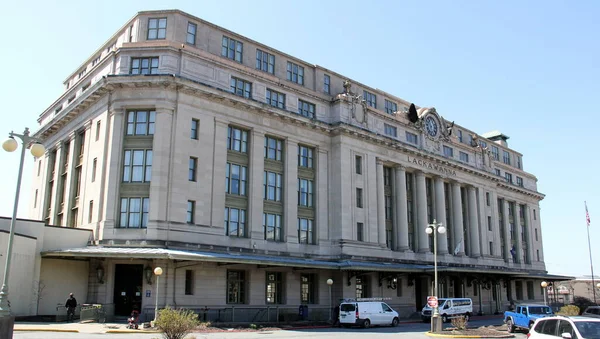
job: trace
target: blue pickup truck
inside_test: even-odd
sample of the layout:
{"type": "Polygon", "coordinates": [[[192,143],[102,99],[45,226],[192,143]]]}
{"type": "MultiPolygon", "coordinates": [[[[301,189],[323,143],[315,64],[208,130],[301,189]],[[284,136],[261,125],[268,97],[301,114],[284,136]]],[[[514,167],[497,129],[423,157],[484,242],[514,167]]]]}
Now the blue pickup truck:
{"type": "Polygon", "coordinates": [[[511,333],[518,329],[529,330],[532,326],[536,319],[540,318],[554,315],[553,311],[549,306],[541,305],[519,305],[515,307],[515,311],[506,311],[504,314],[504,322],[506,323],[508,332],[511,333]]]}

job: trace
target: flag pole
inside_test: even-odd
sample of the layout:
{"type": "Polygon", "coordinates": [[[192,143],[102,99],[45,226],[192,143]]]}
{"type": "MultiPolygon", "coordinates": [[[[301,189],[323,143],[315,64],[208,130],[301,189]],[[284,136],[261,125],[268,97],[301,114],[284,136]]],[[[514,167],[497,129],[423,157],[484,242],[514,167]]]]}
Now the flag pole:
{"type": "Polygon", "coordinates": [[[597,303],[596,298],[596,291],[595,280],[594,275],[592,258],[591,245],[589,231],[589,222],[590,224],[589,214],[587,208],[587,202],[584,202],[586,211],[586,218],[588,242],[589,253],[590,259],[590,263],[592,279],[592,287],[594,303],[596,304],[597,303]]]}

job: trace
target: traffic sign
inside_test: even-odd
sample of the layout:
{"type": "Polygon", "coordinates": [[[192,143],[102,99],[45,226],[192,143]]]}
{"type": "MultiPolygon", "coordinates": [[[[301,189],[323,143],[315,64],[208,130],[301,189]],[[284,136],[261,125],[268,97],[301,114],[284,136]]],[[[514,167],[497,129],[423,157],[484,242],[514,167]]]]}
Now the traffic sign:
{"type": "Polygon", "coordinates": [[[435,296],[428,296],[427,299],[427,303],[429,307],[433,308],[438,307],[438,298],[435,296]]]}

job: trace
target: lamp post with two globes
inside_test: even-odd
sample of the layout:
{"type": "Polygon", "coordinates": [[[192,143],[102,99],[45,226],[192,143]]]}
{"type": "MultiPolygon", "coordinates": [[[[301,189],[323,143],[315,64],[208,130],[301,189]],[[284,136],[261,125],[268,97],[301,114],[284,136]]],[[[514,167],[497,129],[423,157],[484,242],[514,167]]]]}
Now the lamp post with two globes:
{"type": "MultiPolygon", "coordinates": [[[[446,230],[442,223],[437,223],[435,219],[434,219],[432,224],[428,224],[425,230],[426,234],[433,235],[434,245],[434,294],[437,299],[438,296],[438,284],[437,261],[437,233],[444,234],[446,230]]],[[[439,309],[437,305],[433,309],[433,313],[431,319],[431,332],[436,333],[441,332],[442,328],[441,320],[439,314],[439,309]]]]}
{"type": "Polygon", "coordinates": [[[43,156],[45,152],[44,146],[38,142],[36,138],[30,136],[30,132],[27,127],[22,134],[10,132],[9,137],[2,145],[3,149],[8,152],[14,152],[18,147],[18,143],[15,138],[21,139],[22,145],[18,174],[17,179],[17,183],[9,234],[6,259],[2,287],[0,293],[0,324],[3,332],[7,329],[9,332],[5,333],[0,333],[0,337],[5,338],[12,338],[12,329],[14,325],[14,318],[10,316],[10,309],[8,303],[8,296],[10,268],[12,256],[12,252],[18,206],[23,167],[26,149],[30,149],[31,154],[37,158],[43,156]]]}

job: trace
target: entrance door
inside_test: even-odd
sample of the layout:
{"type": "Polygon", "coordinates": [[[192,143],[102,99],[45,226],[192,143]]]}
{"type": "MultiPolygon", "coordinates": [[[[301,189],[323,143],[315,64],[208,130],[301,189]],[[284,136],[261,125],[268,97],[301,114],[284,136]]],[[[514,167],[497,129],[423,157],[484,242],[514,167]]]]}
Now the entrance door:
{"type": "Polygon", "coordinates": [[[143,265],[117,264],[116,263],[115,272],[114,297],[115,315],[120,316],[129,316],[134,308],[141,312],[143,276],[143,265]]]}
{"type": "Polygon", "coordinates": [[[415,279],[415,301],[416,311],[421,311],[425,304],[427,299],[429,289],[428,284],[428,277],[419,277],[415,279]]]}

